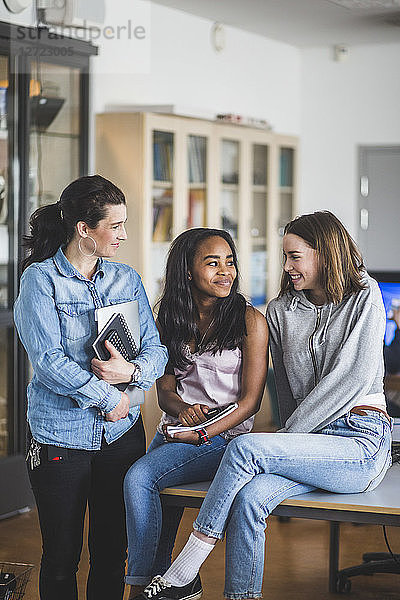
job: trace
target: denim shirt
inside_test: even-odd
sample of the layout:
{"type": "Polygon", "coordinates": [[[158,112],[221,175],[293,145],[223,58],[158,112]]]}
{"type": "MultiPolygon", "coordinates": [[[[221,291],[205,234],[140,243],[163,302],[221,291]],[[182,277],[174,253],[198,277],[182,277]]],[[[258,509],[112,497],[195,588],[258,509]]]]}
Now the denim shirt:
{"type": "Polygon", "coordinates": [[[97,324],[95,320],[95,309],[101,307],[133,300],[138,300],[141,343],[139,356],[134,360],[141,368],[140,380],[134,385],[147,391],[163,373],[167,358],[167,350],[160,342],[159,336],[142,282],[137,272],[129,266],[99,259],[96,272],[91,280],[80,274],[66,258],[61,247],[54,256],[39,263],[34,263],[25,270],[21,279],[20,291],[14,307],[14,320],[21,340],[33,365],[34,375],[28,387],[28,420],[33,436],[38,442],[71,448],[94,450],[100,449],[103,433],[107,444],[115,441],[134,425],[140,414],[139,406],[131,408],[127,417],[115,422],[107,422],[102,413],[111,411],[120,403],[121,393],[116,388],[95,376],[91,370],[91,360],[95,357],[92,344],[97,335],[97,324]]]}

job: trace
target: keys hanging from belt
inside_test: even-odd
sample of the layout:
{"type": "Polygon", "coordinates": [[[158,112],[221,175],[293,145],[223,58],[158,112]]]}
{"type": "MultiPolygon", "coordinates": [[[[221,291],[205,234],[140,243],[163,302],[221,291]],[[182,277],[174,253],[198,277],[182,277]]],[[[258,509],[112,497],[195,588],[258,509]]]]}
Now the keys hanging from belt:
{"type": "Polygon", "coordinates": [[[27,463],[29,460],[30,469],[32,470],[40,465],[40,454],[41,446],[36,440],[32,438],[31,441],[29,449],[26,458],[27,463]]]}

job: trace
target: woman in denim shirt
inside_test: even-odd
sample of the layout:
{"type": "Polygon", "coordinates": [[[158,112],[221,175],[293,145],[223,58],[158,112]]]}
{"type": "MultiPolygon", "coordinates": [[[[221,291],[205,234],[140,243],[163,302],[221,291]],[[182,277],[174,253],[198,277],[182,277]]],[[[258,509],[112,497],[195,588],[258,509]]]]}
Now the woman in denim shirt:
{"type": "Polygon", "coordinates": [[[126,203],[123,193],[108,180],[97,175],[78,179],[66,187],[57,203],[39,208],[31,217],[31,234],[25,241],[31,252],[25,261],[19,294],[14,307],[15,324],[33,367],[34,375],[28,387],[28,421],[32,436],[28,465],[29,474],[38,508],[43,544],[40,578],[40,596],[42,600],[73,600],[77,598],[76,575],[81,551],[86,504],[89,503],[89,535],[90,571],[87,586],[88,600],[122,599],[126,546],[125,521],[122,484],[126,471],[145,452],[145,439],[139,406],[130,407],[128,395],[111,385],[126,382],[146,391],[163,372],[167,359],[166,348],[161,345],[150,307],[139,275],[129,266],[104,260],[115,256],[121,241],[125,240],[126,203]],[[141,339],[139,356],[130,364],[109,344],[111,358],[107,361],[95,360],[92,344],[97,334],[94,309],[133,300],[138,300],[141,339]]]}

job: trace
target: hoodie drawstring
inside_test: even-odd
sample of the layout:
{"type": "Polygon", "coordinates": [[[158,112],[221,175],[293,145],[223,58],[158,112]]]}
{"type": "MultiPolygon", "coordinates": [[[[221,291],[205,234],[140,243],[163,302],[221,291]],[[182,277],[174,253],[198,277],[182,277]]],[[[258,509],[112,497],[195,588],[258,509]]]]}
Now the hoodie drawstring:
{"type": "Polygon", "coordinates": [[[328,317],[327,318],[324,327],[321,342],[321,344],[325,343],[326,339],[327,331],[331,317],[333,305],[331,302],[329,309],[328,317]]]}
{"type": "Polygon", "coordinates": [[[292,312],[296,310],[299,300],[300,299],[296,296],[293,296],[289,306],[289,310],[292,311],[292,312]]]}
{"type": "MultiPolygon", "coordinates": [[[[327,331],[330,323],[333,307],[333,306],[332,302],[329,306],[329,310],[327,318],[323,329],[321,341],[321,344],[325,343],[327,334],[327,331]]],[[[288,308],[291,312],[294,312],[297,308],[298,304],[300,300],[300,297],[296,295],[292,297],[291,301],[288,308]]]]}

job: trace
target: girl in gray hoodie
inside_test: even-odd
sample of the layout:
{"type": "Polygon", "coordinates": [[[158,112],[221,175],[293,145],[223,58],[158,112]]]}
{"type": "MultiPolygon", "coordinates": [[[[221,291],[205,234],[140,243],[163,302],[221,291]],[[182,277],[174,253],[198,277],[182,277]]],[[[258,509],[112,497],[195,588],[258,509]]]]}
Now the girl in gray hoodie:
{"type": "Polygon", "coordinates": [[[286,226],[283,241],[284,262],[280,294],[268,305],[267,318],[270,331],[270,345],[278,395],[281,429],[276,433],[244,434],[230,442],[194,525],[194,530],[183,550],[165,574],[155,579],[140,597],[155,600],[164,597],[180,600],[201,596],[193,595],[193,585],[200,567],[218,539],[226,535],[226,567],[225,598],[238,600],[260,598],[263,575],[265,520],[274,508],[286,498],[319,488],[338,493],[354,493],[374,489],[382,479],[391,463],[391,420],[387,414],[383,389],[383,340],[385,328],[385,311],[377,283],[366,274],[360,253],[344,226],[332,213],[325,211],[299,217],[286,226]]]}

